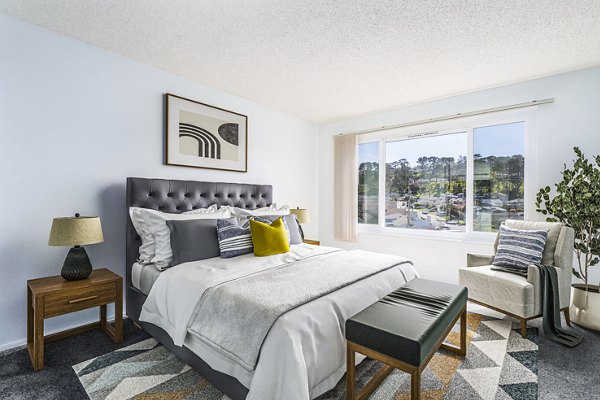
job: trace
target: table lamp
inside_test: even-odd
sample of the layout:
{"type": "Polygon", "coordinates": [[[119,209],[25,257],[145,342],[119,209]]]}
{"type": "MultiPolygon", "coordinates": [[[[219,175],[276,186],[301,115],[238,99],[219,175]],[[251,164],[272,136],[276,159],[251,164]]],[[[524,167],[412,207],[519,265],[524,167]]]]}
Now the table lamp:
{"type": "Polygon", "coordinates": [[[299,228],[302,239],[304,240],[304,233],[302,228],[300,224],[307,223],[308,223],[308,213],[307,209],[302,209],[298,207],[298,208],[294,209],[290,209],[290,213],[295,215],[299,228]]]}
{"type": "Polygon", "coordinates": [[[48,245],[51,246],[74,246],[69,250],[61,270],[61,276],[67,281],[84,279],[88,277],[92,271],[92,266],[85,249],[81,246],[103,242],[103,235],[99,217],[82,217],[77,212],[74,217],[58,217],[53,219],[48,245]]]}

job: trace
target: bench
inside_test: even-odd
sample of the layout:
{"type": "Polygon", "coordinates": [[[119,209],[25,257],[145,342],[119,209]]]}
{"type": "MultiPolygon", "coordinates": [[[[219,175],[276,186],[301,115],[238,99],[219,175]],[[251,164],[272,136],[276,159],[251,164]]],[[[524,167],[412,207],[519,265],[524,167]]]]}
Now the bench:
{"type": "Polygon", "coordinates": [[[411,400],[420,399],[421,374],[439,347],[464,357],[466,353],[466,304],[468,295],[465,287],[421,279],[414,279],[365,309],[346,321],[347,359],[347,400],[365,399],[372,393],[395,367],[411,375],[411,400]],[[385,364],[365,386],[360,393],[355,394],[355,353],[359,353],[385,364]],[[445,338],[460,318],[460,348],[443,343],[445,338]]]}

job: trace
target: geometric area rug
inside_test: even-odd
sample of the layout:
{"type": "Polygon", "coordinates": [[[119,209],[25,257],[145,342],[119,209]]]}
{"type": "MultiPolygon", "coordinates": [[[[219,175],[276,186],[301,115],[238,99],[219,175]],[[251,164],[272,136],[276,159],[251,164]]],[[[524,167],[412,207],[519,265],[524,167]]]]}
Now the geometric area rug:
{"type": "MultiPolygon", "coordinates": [[[[422,400],[433,400],[531,400],[537,399],[538,385],[538,328],[528,328],[527,339],[520,338],[520,323],[510,320],[498,319],[469,312],[467,327],[467,356],[463,359],[452,353],[441,350],[436,353],[422,374],[422,400]]],[[[91,400],[185,400],[197,399],[212,400],[224,400],[228,398],[200,375],[151,338],[72,366],[91,400]]],[[[375,400],[410,400],[410,375],[395,369],[369,398],[375,400]]],[[[356,383],[359,391],[383,364],[367,358],[356,367],[356,383]]],[[[334,388],[321,396],[318,400],[341,400],[345,398],[345,376],[334,388]]],[[[459,334],[457,325],[446,340],[458,346],[459,334]]]]}
{"type": "Polygon", "coordinates": [[[142,400],[167,399],[171,400],[190,399],[228,399],[223,394],[197,373],[154,339],[150,338],[134,344],[80,363],[72,367],[91,400],[120,400],[131,399],[142,400]]]}

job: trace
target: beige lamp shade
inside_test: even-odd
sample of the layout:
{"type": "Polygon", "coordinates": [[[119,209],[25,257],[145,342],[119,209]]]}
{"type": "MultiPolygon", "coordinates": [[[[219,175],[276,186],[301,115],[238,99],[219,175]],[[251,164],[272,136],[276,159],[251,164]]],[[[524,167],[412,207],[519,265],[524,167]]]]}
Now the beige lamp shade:
{"type": "Polygon", "coordinates": [[[295,208],[297,209],[290,209],[290,212],[296,216],[299,223],[303,224],[308,223],[309,219],[308,217],[308,213],[307,209],[295,208]]]}
{"type": "Polygon", "coordinates": [[[51,246],[79,246],[93,244],[103,242],[103,234],[99,217],[78,217],[58,217],[53,219],[48,245],[51,246]]]}

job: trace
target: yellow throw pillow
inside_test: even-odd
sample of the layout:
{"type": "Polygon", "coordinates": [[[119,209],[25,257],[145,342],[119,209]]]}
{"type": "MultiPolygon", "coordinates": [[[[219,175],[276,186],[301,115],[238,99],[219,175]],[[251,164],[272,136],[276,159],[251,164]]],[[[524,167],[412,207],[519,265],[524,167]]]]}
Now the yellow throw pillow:
{"type": "Polygon", "coordinates": [[[252,241],[254,248],[254,254],[257,256],[266,256],[290,252],[289,243],[287,234],[284,223],[282,218],[279,218],[270,225],[262,222],[250,220],[250,226],[252,241]]]}

